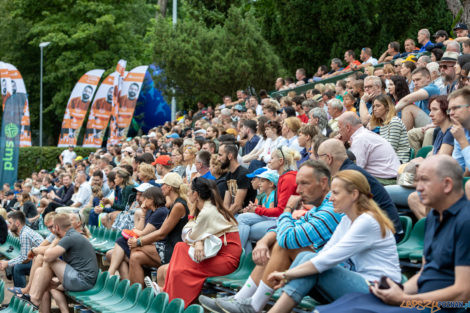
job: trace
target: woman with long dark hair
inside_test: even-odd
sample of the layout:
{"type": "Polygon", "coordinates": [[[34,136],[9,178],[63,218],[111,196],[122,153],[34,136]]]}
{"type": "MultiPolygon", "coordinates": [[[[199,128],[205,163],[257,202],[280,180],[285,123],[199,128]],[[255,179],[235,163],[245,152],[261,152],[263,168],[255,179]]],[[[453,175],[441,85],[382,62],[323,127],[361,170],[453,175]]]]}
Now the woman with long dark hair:
{"type": "Polygon", "coordinates": [[[397,76],[395,75],[390,77],[388,86],[389,92],[389,94],[393,100],[395,104],[410,93],[409,87],[405,77],[401,76],[397,76]]]}
{"type": "MultiPolygon", "coordinates": [[[[184,242],[177,243],[167,270],[163,290],[169,294],[170,301],[176,298],[183,298],[186,307],[195,300],[201,291],[205,280],[209,277],[226,275],[233,272],[238,266],[242,249],[239,236],[237,223],[232,213],[225,208],[214,181],[198,177],[193,180],[188,195],[188,202],[190,206],[190,212],[189,221],[182,231],[184,242]],[[222,246],[215,256],[206,259],[204,241],[212,235],[219,238],[222,242],[222,246]],[[189,255],[190,247],[194,247],[194,261],[189,255]]],[[[159,292],[159,287],[154,283],[154,288],[159,292]]],[[[163,285],[163,281],[158,281],[159,285],[163,285]]]]}

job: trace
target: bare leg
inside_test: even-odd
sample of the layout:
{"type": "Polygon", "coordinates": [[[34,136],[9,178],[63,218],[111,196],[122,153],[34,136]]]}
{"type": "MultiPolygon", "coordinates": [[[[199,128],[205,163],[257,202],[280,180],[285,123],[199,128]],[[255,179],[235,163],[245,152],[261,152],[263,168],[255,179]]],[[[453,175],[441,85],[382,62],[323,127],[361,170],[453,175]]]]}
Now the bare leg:
{"type": "Polygon", "coordinates": [[[129,279],[129,263],[127,261],[123,261],[120,266],[119,269],[119,274],[121,279],[129,279]]]}
{"type": "Polygon", "coordinates": [[[402,120],[408,132],[410,130],[414,127],[414,123],[415,119],[413,107],[415,107],[414,103],[409,105],[407,105],[402,111],[402,120]]]}
{"type": "Polygon", "coordinates": [[[414,213],[417,218],[417,219],[421,219],[427,215],[427,210],[426,206],[423,205],[420,200],[417,192],[412,192],[408,197],[408,204],[410,208],[410,210],[414,213]]]}
{"type": "MultiPolygon", "coordinates": [[[[157,264],[145,253],[141,251],[133,251],[130,258],[129,265],[129,277],[131,284],[138,283],[145,287],[144,280],[144,276],[143,265],[152,266],[156,266],[156,267],[160,266],[160,262],[157,264]]],[[[153,244],[152,247],[154,249],[153,244]]]]}
{"type": "MultiPolygon", "coordinates": [[[[39,254],[33,260],[33,261],[29,277],[34,277],[34,274],[38,268],[40,268],[43,264],[43,255],[39,254]]],[[[32,279],[29,279],[28,283],[25,288],[24,288],[21,290],[23,294],[28,294],[30,291],[31,287],[32,279]]]]}
{"type": "Polygon", "coordinates": [[[50,313],[51,311],[51,293],[48,291],[46,291],[43,296],[41,302],[40,312],[43,313],[50,313]]]}
{"type": "Polygon", "coordinates": [[[268,313],[272,313],[291,312],[297,305],[297,304],[293,299],[283,292],[281,296],[276,302],[274,306],[268,311],[268,313]]]}
{"type": "Polygon", "coordinates": [[[125,253],[123,249],[117,244],[115,244],[112,254],[110,265],[108,270],[110,274],[110,275],[114,275],[116,271],[117,271],[125,257],[125,253]]]}
{"type": "Polygon", "coordinates": [[[65,296],[63,292],[56,289],[51,289],[51,294],[55,301],[61,313],[69,313],[69,310],[67,301],[65,296]]]}
{"type": "Polygon", "coordinates": [[[166,275],[168,268],[169,265],[167,264],[160,266],[157,271],[157,283],[161,289],[162,288],[164,287],[166,275]]]}
{"type": "MultiPolygon", "coordinates": [[[[43,298],[44,294],[48,289],[50,282],[54,275],[49,263],[45,262],[42,267],[37,269],[33,278],[33,282],[31,286],[31,290],[30,295],[32,303],[39,306],[42,298],[43,298]]],[[[41,307],[41,311],[43,310],[41,307]]]]}

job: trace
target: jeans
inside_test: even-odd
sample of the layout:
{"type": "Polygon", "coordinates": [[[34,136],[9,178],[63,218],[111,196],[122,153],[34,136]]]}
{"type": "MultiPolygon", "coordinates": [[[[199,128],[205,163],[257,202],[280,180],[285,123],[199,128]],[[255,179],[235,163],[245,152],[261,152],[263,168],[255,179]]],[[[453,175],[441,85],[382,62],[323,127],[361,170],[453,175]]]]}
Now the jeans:
{"type": "Polygon", "coordinates": [[[403,207],[408,207],[408,197],[412,192],[416,191],[415,188],[406,188],[399,185],[389,185],[384,187],[387,192],[390,196],[392,200],[395,204],[396,205],[403,207]]]}
{"type": "MultiPolygon", "coordinates": [[[[338,265],[322,273],[307,276],[289,281],[283,288],[283,292],[293,299],[296,303],[300,303],[303,298],[308,294],[313,287],[325,300],[333,301],[348,293],[354,292],[369,293],[368,283],[364,277],[357,273],[344,268],[338,265]]],[[[293,268],[306,262],[308,262],[315,256],[315,252],[305,251],[298,254],[290,268],[293,268]]]]}
{"type": "Polygon", "coordinates": [[[95,213],[94,209],[92,209],[89,214],[88,223],[89,226],[98,226],[98,221],[99,214],[95,213]]]}
{"type": "Polygon", "coordinates": [[[251,241],[256,241],[260,239],[267,233],[268,229],[276,225],[278,219],[274,217],[261,216],[255,213],[244,213],[237,216],[236,218],[239,224],[238,225],[240,239],[242,246],[245,250],[245,253],[248,253],[252,251],[252,246],[251,241]]]}
{"type": "Polygon", "coordinates": [[[26,287],[26,275],[29,275],[32,265],[32,261],[27,262],[29,263],[23,264],[18,264],[14,265],[13,270],[13,277],[14,287],[19,287],[23,288],[26,287]]]}

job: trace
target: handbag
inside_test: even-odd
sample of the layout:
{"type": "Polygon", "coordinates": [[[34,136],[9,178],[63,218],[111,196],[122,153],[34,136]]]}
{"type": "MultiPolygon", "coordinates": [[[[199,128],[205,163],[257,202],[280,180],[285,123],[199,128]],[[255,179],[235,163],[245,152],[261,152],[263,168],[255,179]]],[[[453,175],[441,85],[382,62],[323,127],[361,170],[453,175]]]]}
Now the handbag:
{"type": "MultiPolygon", "coordinates": [[[[204,240],[204,254],[205,256],[203,260],[210,258],[211,258],[217,255],[222,246],[222,240],[214,235],[208,235],[204,240]]],[[[195,250],[193,246],[191,246],[188,251],[188,253],[192,260],[196,262],[194,255],[194,250],[195,250]]]]}

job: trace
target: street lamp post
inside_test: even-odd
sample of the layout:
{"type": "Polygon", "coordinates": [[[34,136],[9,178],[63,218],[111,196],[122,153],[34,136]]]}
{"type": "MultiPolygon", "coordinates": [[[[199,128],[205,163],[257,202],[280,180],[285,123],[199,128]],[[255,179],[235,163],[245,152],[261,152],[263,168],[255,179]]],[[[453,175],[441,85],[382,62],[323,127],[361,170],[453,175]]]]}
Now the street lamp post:
{"type": "Polygon", "coordinates": [[[40,110],[39,114],[40,120],[39,140],[39,144],[41,148],[43,144],[43,92],[43,49],[48,46],[51,42],[42,42],[39,44],[41,56],[40,61],[40,110]]]}

